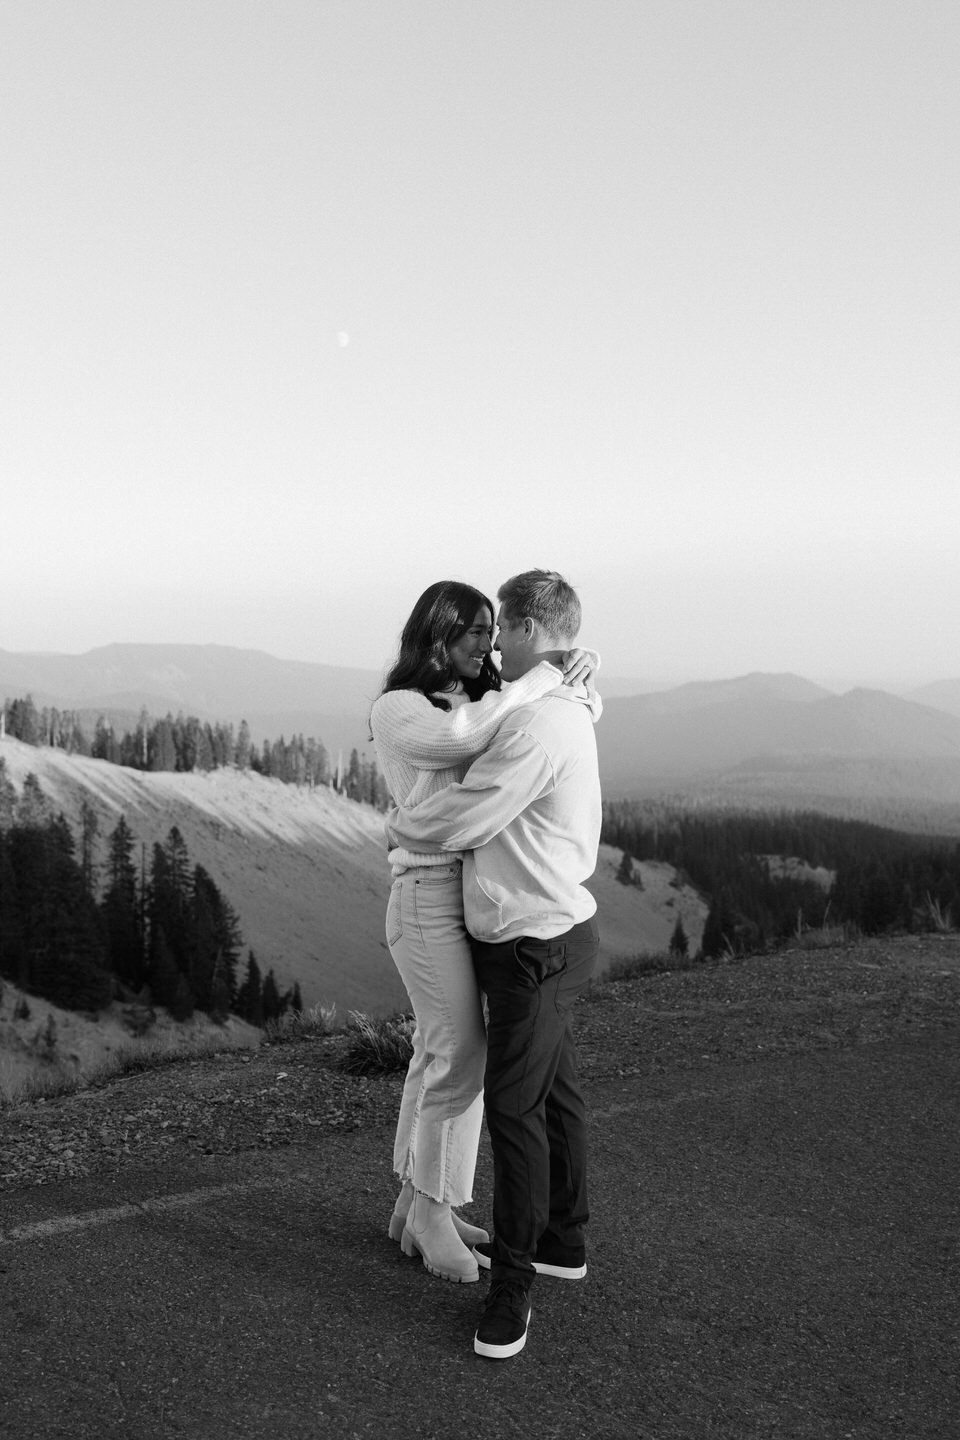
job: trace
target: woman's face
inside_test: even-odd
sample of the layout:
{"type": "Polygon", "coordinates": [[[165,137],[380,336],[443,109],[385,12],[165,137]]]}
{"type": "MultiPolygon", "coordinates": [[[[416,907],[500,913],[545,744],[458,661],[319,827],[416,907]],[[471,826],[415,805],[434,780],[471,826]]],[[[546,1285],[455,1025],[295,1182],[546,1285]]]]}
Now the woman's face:
{"type": "Polygon", "coordinates": [[[493,646],[493,617],[488,607],[483,604],[477,612],[472,624],[460,637],[449,645],[448,652],[455,671],[461,679],[475,679],[479,677],[485,657],[491,653],[493,646]]]}

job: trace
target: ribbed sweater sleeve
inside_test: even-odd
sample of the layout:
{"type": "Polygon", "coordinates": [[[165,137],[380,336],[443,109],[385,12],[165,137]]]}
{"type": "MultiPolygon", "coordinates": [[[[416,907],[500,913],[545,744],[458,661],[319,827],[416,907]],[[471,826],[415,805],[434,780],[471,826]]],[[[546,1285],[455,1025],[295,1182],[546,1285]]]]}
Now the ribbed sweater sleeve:
{"type": "Polygon", "coordinates": [[[499,692],[490,690],[481,700],[447,711],[436,708],[420,692],[407,690],[390,691],[380,696],[372,706],[371,725],[376,745],[384,754],[391,753],[419,769],[446,769],[452,764],[473,758],[485,749],[499,728],[506,714],[528,702],[541,697],[562,683],[561,671],[547,662],[542,662],[499,692]]]}

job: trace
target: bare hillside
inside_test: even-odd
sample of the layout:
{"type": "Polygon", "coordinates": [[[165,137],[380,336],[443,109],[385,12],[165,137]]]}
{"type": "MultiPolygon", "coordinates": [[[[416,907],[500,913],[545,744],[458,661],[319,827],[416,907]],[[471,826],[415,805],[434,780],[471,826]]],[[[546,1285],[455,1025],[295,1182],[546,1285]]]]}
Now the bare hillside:
{"type": "MultiPolygon", "coordinates": [[[[381,814],[323,789],[300,789],[252,773],[226,769],[203,773],[144,773],[3,738],[0,748],[9,775],[18,790],[29,772],[35,773],[45,794],[78,831],[81,808],[86,799],[99,819],[99,858],[105,862],[108,836],[122,814],[142,845],[148,864],[153,843],[164,840],[173,825],[181,830],[192,861],[205,867],[239,915],[245,944],[254,950],[262,970],[273,968],[281,988],[299,982],[305,1005],[335,1003],[342,1019],[351,1008],[384,1015],[406,1007],[406,996],[384,943],[383,918],[389,885],[381,814]]],[[[693,891],[676,887],[670,866],[639,866],[643,887],[622,885],[614,879],[621,852],[603,846],[592,888],[598,899],[603,943],[602,964],[617,956],[666,949],[678,913],[694,949],[699,942],[707,907],[693,891]]]]}
{"type": "Polygon", "coordinates": [[[382,920],[388,876],[380,815],[326,789],[302,790],[252,773],[228,770],[189,774],[165,772],[147,774],[49,749],[36,749],[5,738],[0,747],[9,774],[17,787],[32,770],[57,811],[62,810],[76,831],[84,799],[93,806],[99,819],[101,860],[105,860],[107,838],[122,813],[144,848],[148,865],[153,843],[164,840],[174,824],[181,830],[192,861],[205,867],[239,914],[245,944],[253,949],[264,972],[272,967],[282,987],[299,980],[306,1005],[336,1003],[340,1012],[357,1007],[387,1013],[403,1004],[404,994],[384,943],[382,920]]]}

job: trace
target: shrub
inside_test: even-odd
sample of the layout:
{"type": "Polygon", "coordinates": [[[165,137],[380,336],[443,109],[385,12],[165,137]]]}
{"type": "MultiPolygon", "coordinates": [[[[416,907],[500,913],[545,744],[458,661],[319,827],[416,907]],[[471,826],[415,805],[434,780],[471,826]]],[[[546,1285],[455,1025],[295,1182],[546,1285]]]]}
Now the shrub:
{"type": "Polygon", "coordinates": [[[348,1046],[339,1063],[341,1068],[351,1074],[384,1074],[406,1070],[413,1052],[412,1037],[415,1022],[412,1016],[397,1015],[384,1019],[374,1019],[360,1012],[350,1012],[350,1020],[348,1046]]]}
{"type": "Polygon", "coordinates": [[[46,1023],[36,1035],[33,1042],[35,1051],[50,1062],[56,1058],[58,1041],[56,1020],[52,1012],[48,1014],[46,1023]]]}
{"type": "Polygon", "coordinates": [[[936,933],[951,933],[955,928],[952,906],[948,903],[944,905],[928,891],[925,895],[923,902],[917,912],[916,917],[918,928],[936,933]]]}
{"type": "Polygon", "coordinates": [[[282,1012],[279,1016],[268,1019],[263,1027],[265,1038],[270,1044],[328,1034],[334,1027],[336,1008],[335,1002],[327,1007],[319,1003],[308,1010],[296,1009],[282,1012]]]}

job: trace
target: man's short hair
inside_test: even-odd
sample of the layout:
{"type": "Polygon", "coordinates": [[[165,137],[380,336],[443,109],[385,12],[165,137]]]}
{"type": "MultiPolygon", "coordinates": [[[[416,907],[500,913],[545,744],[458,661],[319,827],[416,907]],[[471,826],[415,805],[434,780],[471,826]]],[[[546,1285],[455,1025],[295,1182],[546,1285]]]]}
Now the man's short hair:
{"type": "Polygon", "coordinates": [[[514,622],[527,617],[534,619],[548,635],[558,640],[573,640],[579,632],[582,614],[580,602],[573,587],[557,572],[536,569],[524,572],[507,580],[498,590],[498,597],[508,618],[514,622]]]}

